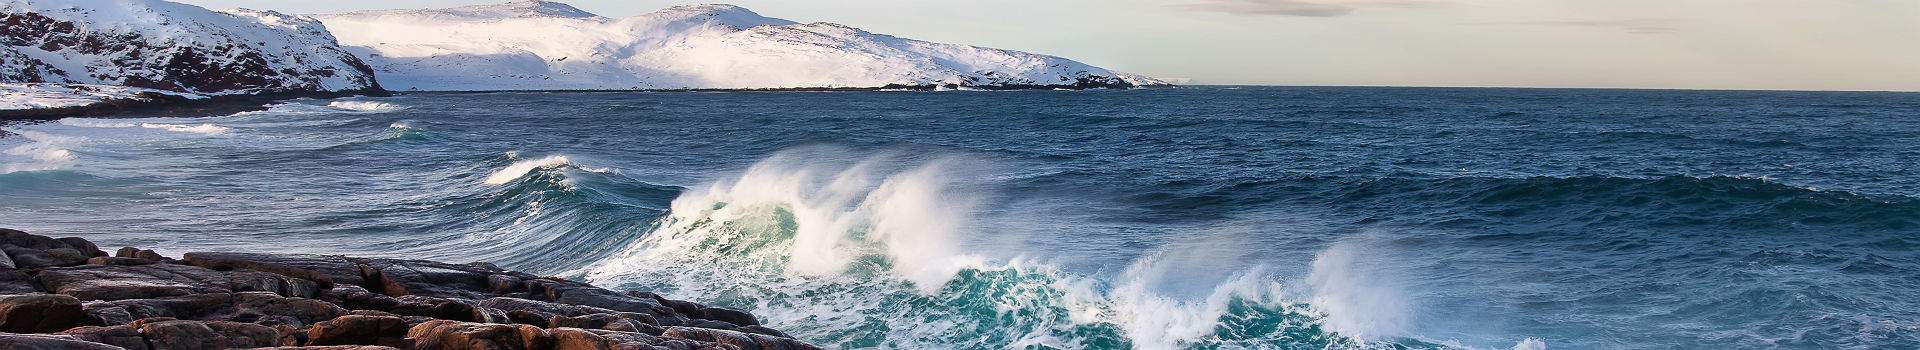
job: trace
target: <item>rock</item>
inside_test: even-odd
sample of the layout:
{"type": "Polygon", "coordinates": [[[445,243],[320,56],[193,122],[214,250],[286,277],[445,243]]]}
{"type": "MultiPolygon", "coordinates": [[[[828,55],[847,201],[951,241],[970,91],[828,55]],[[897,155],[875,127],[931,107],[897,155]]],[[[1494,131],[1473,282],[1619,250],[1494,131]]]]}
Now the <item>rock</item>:
{"type": "Polygon", "coordinates": [[[0,333],[0,349],[19,350],[124,350],[120,347],[98,343],[79,340],[67,335],[12,334],[0,333]]]}
{"type": "Polygon", "coordinates": [[[230,293],[206,293],[180,296],[146,299],[131,299],[105,302],[109,305],[123,309],[137,322],[144,319],[159,318],[198,319],[226,319],[237,313],[234,303],[234,296],[230,293]]]}
{"type": "Polygon", "coordinates": [[[656,300],[633,297],[606,290],[588,286],[589,287],[566,289],[554,302],[597,307],[616,311],[642,313],[654,316],[672,315],[677,313],[672,308],[659,304],[656,300]]]}
{"type": "Polygon", "coordinates": [[[248,270],[235,270],[226,273],[230,276],[229,288],[235,291],[260,291],[271,292],[289,297],[316,298],[322,289],[320,283],[310,280],[248,270]]]}
{"type": "Polygon", "coordinates": [[[259,292],[242,292],[234,294],[234,303],[238,314],[247,317],[235,316],[238,321],[258,323],[264,325],[286,325],[298,328],[346,315],[350,312],[343,308],[323,301],[296,297],[288,298],[271,293],[259,292]]]}
{"type": "Polygon", "coordinates": [[[155,262],[151,260],[127,257],[94,257],[86,260],[86,264],[93,265],[113,265],[130,266],[155,264],[155,262]]]}
{"type": "Polygon", "coordinates": [[[133,247],[124,247],[117,250],[114,255],[116,257],[135,258],[140,249],[133,247]]]}
{"type": "Polygon", "coordinates": [[[214,271],[192,266],[164,264],[128,266],[92,265],[44,269],[33,278],[51,291],[85,300],[106,300],[141,299],[214,292],[227,292],[226,287],[208,282],[226,280],[226,276],[214,271]]]}
{"type": "Polygon", "coordinates": [[[406,322],[398,317],[348,315],[316,324],[307,331],[308,345],[380,345],[396,347],[410,347],[406,340],[409,328],[406,322]]]}
{"type": "Polygon", "coordinates": [[[652,349],[654,345],[660,343],[661,340],[653,336],[638,333],[571,328],[555,328],[548,330],[554,350],[601,350],[624,349],[652,349]]]}
{"type": "Polygon", "coordinates": [[[69,335],[80,340],[105,344],[133,350],[148,350],[149,348],[145,339],[137,328],[129,325],[117,325],[107,327],[89,326],[70,329],[59,334],[69,335]]]}
{"type": "Polygon", "coordinates": [[[86,260],[74,261],[68,261],[62,260],[42,250],[6,245],[8,246],[0,246],[0,251],[11,257],[13,264],[19,268],[35,268],[78,265],[84,263],[86,260]]]}
{"type": "Polygon", "coordinates": [[[400,350],[400,348],[385,346],[355,345],[344,345],[342,346],[294,346],[274,347],[256,348],[253,350],[400,350]]]}
{"type": "Polygon", "coordinates": [[[271,273],[318,282],[322,290],[331,289],[335,283],[355,285],[365,284],[365,280],[362,276],[360,265],[340,256],[297,254],[217,253],[213,252],[191,252],[182,256],[188,264],[216,270],[245,269],[271,273]]]}
{"type": "Polygon", "coordinates": [[[701,310],[704,319],[728,322],[734,324],[744,326],[758,325],[762,324],[754,316],[747,312],[736,309],[721,307],[710,307],[701,310]]]}
{"type": "Polygon", "coordinates": [[[759,325],[753,325],[749,326],[743,326],[732,330],[749,333],[768,335],[783,338],[793,338],[793,337],[781,331],[759,325]]]}
{"type": "Polygon", "coordinates": [[[549,335],[540,328],[524,325],[485,324],[442,320],[436,320],[414,326],[407,332],[407,337],[414,340],[414,349],[477,350],[539,349],[553,341],[549,335]]]}
{"type": "Polygon", "coordinates": [[[62,331],[71,328],[88,325],[88,318],[79,300],[70,296],[50,294],[0,295],[0,332],[27,333],[49,333],[62,331]]]}
{"type": "Polygon", "coordinates": [[[154,349],[209,350],[278,346],[278,333],[271,328],[253,324],[230,322],[203,322],[183,320],[169,320],[140,324],[139,329],[154,349]]]}
{"type": "Polygon", "coordinates": [[[31,281],[32,276],[21,270],[9,269],[0,269],[0,294],[20,294],[41,293],[46,291],[42,290],[31,281]]]}
{"type": "Polygon", "coordinates": [[[65,244],[67,248],[73,249],[80,253],[84,256],[89,258],[94,257],[102,257],[109,256],[105,252],[99,249],[97,245],[85,239],[77,237],[56,238],[55,240],[65,244]]]}
{"type": "Polygon", "coordinates": [[[738,347],[744,350],[789,350],[820,349],[819,347],[789,338],[780,338],[767,335],[746,333],[724,330],[681,327],[669,327],[661,338],[674,338],[716,343],[738,347]]]}
{"type": "Polygon", "coordinates": [[[740,327],[739,325],[725,321],[711,320],[705,320],[695,319],[688,325],[692,327],[727,330],[733,330],[740,327]]]}
{"type": "Polygon", "coordinates": [[[426,261],[411,261],[380,259],[368,259],[361,264],[364,275],[372,277],[369,286],[378,286],[380,293],[395,297],[413,295],[446,298],[483,299],[490,297],[493,289],[489,282],[489,277],[505,271],[482,266],[450,264],[426,261]]]}
{"type": "Polygon", "coordinates": [[[94,301],[86,303],[82,306],[84,311],[91,324],[107,326],[118,325],[123,325],[132,322],[135,318],[124,308],[105,302],[94,301]]]}
{"type": "Polygon", "coordinates": [[[5,253],[4,249],[0,249],[0,269],[13,269],[18,268],[14,262],[12,257],[5,253]]]}
{"type": "Polygon", "coordinates": [[[92,243],[81,238],[73,237],[56,239],[48,237],[29,234],[16,230],[0,229],[0,251],[10,258],[10,264],[14,268],[37,268],[63,266],[72,266],[84,264],[89,258],[106,255],[92,243]]]}
{"type": "Polygon", "coordinates": [[[439,319],[469,322],[480,321],[479,314],[474,306],[456,300],[410,295],[394,298],[401,303],[388,311],[401,315],[424,316],[439,319]]]}

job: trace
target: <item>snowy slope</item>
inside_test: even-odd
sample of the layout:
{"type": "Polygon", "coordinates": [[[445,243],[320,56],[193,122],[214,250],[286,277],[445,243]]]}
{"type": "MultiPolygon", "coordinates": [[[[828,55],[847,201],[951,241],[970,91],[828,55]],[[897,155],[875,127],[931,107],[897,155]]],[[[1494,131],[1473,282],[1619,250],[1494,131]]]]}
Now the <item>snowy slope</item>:
{"type": "Polygon", "coordinates": [[[217,12],[190,5],[154,0],[0,0],[0,57],[0,81],[105,84],[214,95],[295,92],[379,90],[369,66],[340,47],[320,23],[309,18],[272,12],[239,9],[217,12]]]}
{"type": "Polygon", "coordinates": [[[701,5],[676,7],[638,16],[616,19],[594,15],[561,3],[528,1],[447,9],[367,11],[317,16],[348,50],[360,55],[375,68],[383,85],[392,90],[520,90],[829,88],[906,86],[923,87],[1119,87],[1166,84],[1147,78],[1115,72],[1058,57],[963,45],[933,43],[871,33],[838,24],[822,23],[803,24],[763,16],[732,5],[701,5]]]}

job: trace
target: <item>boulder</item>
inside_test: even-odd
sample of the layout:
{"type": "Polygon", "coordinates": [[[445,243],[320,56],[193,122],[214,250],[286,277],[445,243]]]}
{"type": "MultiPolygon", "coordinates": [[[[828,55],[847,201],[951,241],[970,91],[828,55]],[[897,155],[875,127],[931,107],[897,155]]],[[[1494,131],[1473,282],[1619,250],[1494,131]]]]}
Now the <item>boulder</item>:
{"type": "Polygon", "coordinates": [[[216,270],[244,269],[272,273],[317,282],[322,290],[332,288],[335,283],[341,284],[360,285],[365,284],[360,265],[341,256],[299,254],[217,253],[219,252],[193,252],[183,255],[184,260],[189,264],[216,270]]]}
{"type": "Polygon", "coordinates": [[[32,282],[32,276],[21,270],[11,269],[0,269],[0,294],[20,294],[41,293],[46,291],[40,289],[36,284],[32,282]]]}
{"type": "Polygon", "coordinates": [[[57,332],[89,324],[87,315],[81,303],[78,299],[66,295],[46,294],[27,294],[25,295],[8,295],[0,296],[0,332],[25,333],[48,333],[57,332]]]}
{"type": "Polygon", "coordinates": [[[75,297],[84,300],[107,300],[140,299],[230,291],[223,285],[218,285],[213,282],[226,282],[227,276],[214,271],[192,266],[165,264],[135,266],[91,265],[44,269],[33,278],[50,291],[75,297]]]}
{"type": "Polygon", "coordinates": [[[125,266],[148,265],[156,263],[152,260],[127,257],[93,257],[88,259],[85,263],[91,265],[120,265],[125,266]]]}
{"type": "Polygon", "coordinates": [[[793,339],[776,337],[767,335],[746,333],[725,330],[682,327],[668,327],[662,338],[673,338],[715,343],[734,346],[744,350],[801,350],[820,349],[819,347],[793,339]]]}
{"type": "Polygon", "coordinates": [[[71,336],[76,339],[91,342],[106,344],[132,350],[148,350],[149,348],[145,339],[137,327],[126,325],[117,325],[108,327],[90,326],[76,328],[61,332],[60,334],[71,336]]]}
{"type": "Polygon", "coordinates": [[[701,318],[712,320],[728,322],[736,325],[745,326],[759,325],[761,324],[756,317],[751,314],[741,310],[722,307],[710,307],[701,310],[701,318]]]}
{"type": "Polygon", "coordinates": [[[278,346],[278,333],[271,328],[254,324],[230,322],[205,322],[182,320],[167,320],[165,321],[138,323],[140,330],[154,350],[218,350],[222,349],[278,346]]]}
{"type": "Polygon", "coordinates": [[[286,325],[298,328],[346,315],[350,311],[333,304],[318,300],[294,297],[282,297],[273,293],[259,292],[234,292],[234,305],[236,309],[235,321],[258,323],[264,325],[286,325]]]}
{"type": "Polygon", "coordinates": [[[792,336],[781,331],[763,326],[759,325],[754,325],[750,326],[745,326],[733,329],[733,330],[741,332],[768,335],[783,338],[793,338],[792,336]]]}
{"type": "Polygon", "coordinates": [[[72,336],[66,335],[17,334],[0,333],[0,349],[19,350],[124,350],[121,347],[76,339],[72,336]]]}
{"type": "Polygon", "coordinates": [[[274,347],[256,348],[253,350],[400,350],[400,348],[385,346],[359,345],[343,345],[341,346],[292,346],[274,347]]]}
{"type": "Polygon", "coordinates": [[[228,287],[234,291],[257,291],[272,292],[284,296],[291,297],[314,298],[319,296],[321,289],[321,283],[310,280],[248,270],[235,270],[226,273],[229,277],[228,287]]]}
{"type": "Polygon", "coordinates": [[[106,302],[95,301],[84,303],[83,309],[91,324],[107,326],[116,325],[123,325],[132,322],[135,318],[125,308],[106,302]]]}
{"type": "Polygon", "coordinates": [[[442,320],[436,320],[420,324],[410,328],[406,336],[414,341],[414,349],[475,350],[543,349],[550,345],[552,340],[545,330],[527,325],[487,324],[442,320]]]}
{"type": "Polygon", "coordinates": [[[16,230],[0,229],[0,251],[10,258],[11,268],[37,268],[63,266],[72,266],[84,264],[89,258],[107,255],[101,251],[94,244],[84,239],[73,237],[56,239],[49,237],[30,234],[16,230]]]}
{"type": "Polygon", "coordinates": [[[307,345],[380,345],[396,347],[410,347],[406,339],[409,329],[407,323],[399,317],[349,315],[314,324],[307,332],[307,345]]]}
{"type": "Polygon", "coordinates": [[[553,349],[558,350],[602,350],[625,349],[653,349],[661,340],[653,336],[638,333],[603,330],[571,328],[554,328],[548,329],[548,333],[552,339],[553,349]]]}
{"type": "Polygon", "coordinates": [[[411,295],[446,298],[483,299],[490,297],[493,289],[489,281],[490,276],[505,271],[485,266],[448,264],[439,262],[383,259],[362,259],[362,273],[370,279],[368,287],[378,287],[380,293],[396,297],[411,295]]]}
{"type": "Polygon", "coordinates": [[[134,299],[110,301],[106,305],[123,309],[136,321],[149,318],[208,319],[229,319],[237,312],[232,293],[207,293],[148,299],[134,299]]]}

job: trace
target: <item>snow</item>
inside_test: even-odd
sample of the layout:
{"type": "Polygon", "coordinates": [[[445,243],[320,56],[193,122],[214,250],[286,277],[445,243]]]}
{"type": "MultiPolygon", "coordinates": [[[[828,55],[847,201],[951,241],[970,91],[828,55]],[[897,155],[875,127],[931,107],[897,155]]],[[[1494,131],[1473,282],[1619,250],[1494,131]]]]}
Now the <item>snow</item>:
{"type": "Polygon", "coordinates": [[[839,24],[795,22],[767,17],[733,5],[700,5],[676,7],[637,16],[617,19],[594,15],[557,2],[528,1],[446,9],[365,11],[316,16],[345,47],[371,64],[385,88],[404,91],[592,90],[712,88],[724,89],[880,87],[891,85],[926,86],[1072,86],[1081,83],[1151,85],[1166,84],[1153,79],[1108,70],[1059,57],[972,46],[928,42],[872,33],[839,24]]]}
{"type": "Polygon", "coordinates": [[[21,25],[1,30],[23,42],[9,42],[14,46],[0,46],[0,60],[11,72],[14,67],[41,67],[36,72],[2,77],[10,81],[52,82],[140,86],[214,95],[288,91],[338,91],[363,89],[374,86],[372,77],[354,66],[365,67],[356,57],[341,49],[323,25],[311,18],[264,11],[237,9],[216,12],[192,5],[155,0],[0,0],[0,14],[32,20],[38,17],[60,22],[52,25],[21,25]],[[191,58],[203,68],[180,66],[174,59],[191,58]],[[208,78],[197,69],[213,70],[224,76],[208,78]],[[189,76],[212,82],[196,85],[189,76]]]}
{"type": "Polygon", "coordinates": [[[146,92],[176,95],[194,99],[202,99],[206,96],[120,86],[83,84],[27,83],[0,83],[0,110],[16,110],[73,107],[77,107],[110,100],[146,99],[141,93],[146,92]]]}

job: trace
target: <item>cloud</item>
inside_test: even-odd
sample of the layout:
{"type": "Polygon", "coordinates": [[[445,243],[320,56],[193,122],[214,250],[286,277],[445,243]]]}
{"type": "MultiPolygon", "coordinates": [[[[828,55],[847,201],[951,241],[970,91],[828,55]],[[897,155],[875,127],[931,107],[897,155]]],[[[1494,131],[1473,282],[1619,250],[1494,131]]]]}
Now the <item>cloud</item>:
{"type": "Polygon", "coordinates": [[[1414,0],[1318,0],[1314,1],[1298,0],[1204,0],[1200,2],[1176,5],[1191,10],[1253,15],[1271,15],[1317,17],[1332,17],[1348,15],[1361,8],[1370,7],[1391,7],[1410,8],[1439,6],[1434,2],[1414,0]]]}
{"type": "Polygon", "coordinates": [[[1663,19],[1621,19],[1619,20],[1560,20],[1513,22],[1497,22],[1488,24],[1529,25],[1557,26],[1568,27],[1582,27],[1625,30],[1629,33],[1638,34],[1667,34],[1679,31],[1672,21],[1663,19]]]}

